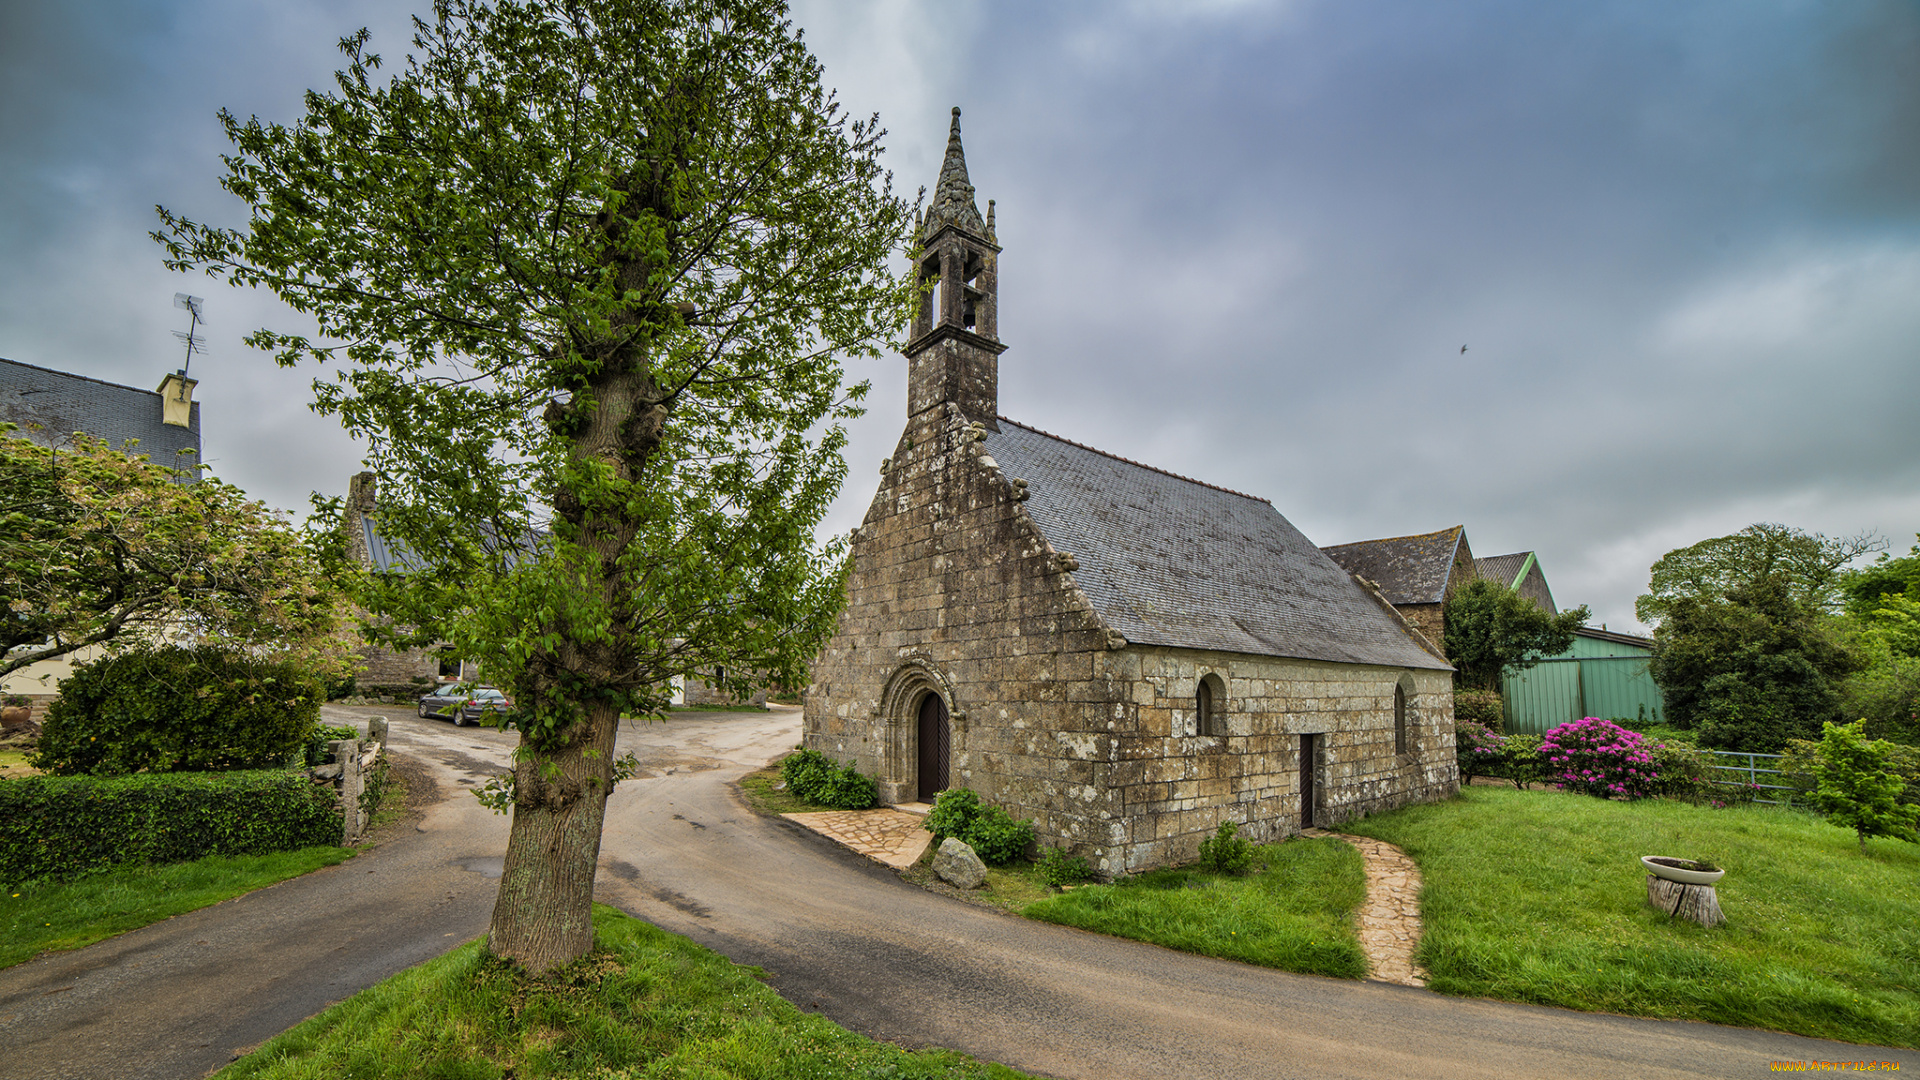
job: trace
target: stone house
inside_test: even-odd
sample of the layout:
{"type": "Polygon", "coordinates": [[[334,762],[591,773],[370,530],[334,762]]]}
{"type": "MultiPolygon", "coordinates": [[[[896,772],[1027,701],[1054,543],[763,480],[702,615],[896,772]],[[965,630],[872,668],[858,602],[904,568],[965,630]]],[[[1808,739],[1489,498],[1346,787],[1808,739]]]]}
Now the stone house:
{"type": "Polygon", "coordinates": [[[955,785],[1034,823],[1043,845],[1071,848],[1108,876],[1188,860],[1221,822],[1233,821],[1258,842],[1407,803],[1442,798],[1456,791],[1450,667],[1384,599],[1331,561],[1266,501],[1119,458],[998,416],[997,255],[993,205],[982,219],[967,175],[956,112],[938,188],[919,230],[921,276],[932,283],[905,350],[909,373],[907,424],[852,548],[845,612],[814,666],[805,713],[805,745],[877,776],[888,802],[924,801],[955,785]]]}
{"type": "MultiPolygon", "coordinates": [[[[392,696],[404,696],[442,682],[475,681],[485,678],[477,662],[456,656],[444,646],[395,650],[363,643],[357,681],[364,692],[392,696]]],[[[406,568],[407,553],[380,532],[378,524],[376,475],[363,471],[350,479],[343,510],[342,527],[348,557],[361,565],[384,571],[406,568]]],[[[713,688],[701,674],[688,673],[673,680],[673,704],[739,704],[766,705],[767,691],[762,688],[743,700],[713,688]]]]}
{"type": "Polygon", "coordinates": [[[1462,525],[1435,532],[1371,540],[1321,548],[1326,555],[1349,572],[1373,584],[1396,610],[1419,630],[1430,644],[1444,651],[1444,605],[1456,590],[1478,577],[1475,560],[1462,525]]]}

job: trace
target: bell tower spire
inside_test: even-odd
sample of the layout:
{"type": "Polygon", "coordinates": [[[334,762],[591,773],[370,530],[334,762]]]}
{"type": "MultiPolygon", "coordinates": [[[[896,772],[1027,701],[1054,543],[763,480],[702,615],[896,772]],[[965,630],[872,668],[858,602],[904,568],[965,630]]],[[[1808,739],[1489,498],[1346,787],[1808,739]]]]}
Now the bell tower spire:
{"type": "Polygon", "coordinates": [[[997,339],[997,256],[1000,250],[994,232],[991,201],[987,218],[982,218],[968,174],[961,138],[960,109],[955,106],[944,160],[932,200],[919,226],[916,275],[923,292],[905,354],[909,365],[909,417],[951,401],[969,418],[997,431],[997,358],[1007,347],[997,339]]]}

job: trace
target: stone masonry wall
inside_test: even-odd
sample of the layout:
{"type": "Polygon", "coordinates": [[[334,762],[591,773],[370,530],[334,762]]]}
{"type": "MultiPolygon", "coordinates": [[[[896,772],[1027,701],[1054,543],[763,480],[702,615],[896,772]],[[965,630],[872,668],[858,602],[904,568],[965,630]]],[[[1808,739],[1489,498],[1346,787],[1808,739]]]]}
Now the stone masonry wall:
{"type": "Polygon", "coordinates": [[[1300,734],[1321,734],[1321,823],[1449,794],[1456,789],[1449,671],[1417,671],[1130,645],[1104,627],[1071,576],[1072,559],[1053,550],[1020,507],[1020,495],[969,433],[965,415],[946,405],[912,418],[854,543],[847,607],[813,670],[806,710],[804,745],[879,777],[887,801],[911,801],[917,790],[916,712],[925,692],[941,693],[952,717],[951,782],[1035,824],[1043,845],[1068,847],[1109,876],[1190,859],[1222,820],[1240,821],[1255,840],[1277,839],[1298,830],[1300,734]],[[1224,680],[1226,736],[1193,736],[1195,683],[1206,672],[1224,680]],[[1409,678],[1409,753],[1395,755],[1391,696],[1402,677],[1409,678]]]}
{"type": "Polygon", "coordinates": [[[1408,604],[1394,605],[1396,609],[1402,617],[1423,635],[1436,647],[1444,649],[1444,605],[1439,603],[1431,604],[1408,604]]]}

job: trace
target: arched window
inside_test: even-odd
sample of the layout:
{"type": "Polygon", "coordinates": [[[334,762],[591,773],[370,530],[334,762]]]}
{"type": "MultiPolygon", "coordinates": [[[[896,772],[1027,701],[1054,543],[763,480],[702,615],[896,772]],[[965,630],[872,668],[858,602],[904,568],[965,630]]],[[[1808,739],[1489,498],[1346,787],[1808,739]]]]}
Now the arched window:
{"type": "Polygon", "coordinates": [[[1397,684],[1394,689],[1393,707],[1395,754],[1408,754],[1408,720],[1407,695],[1404,685],[1397,684]]]}
{"type": "Polygon", "coordinates": [[[1222,680],[1217,675],[1209,673],[1201,677],[1196,687],[1195,706],[1195,734],[1205,736],[1224,736],[1228,734],[1225,716],[1226,709],[1225,690],[1222,680]]]}

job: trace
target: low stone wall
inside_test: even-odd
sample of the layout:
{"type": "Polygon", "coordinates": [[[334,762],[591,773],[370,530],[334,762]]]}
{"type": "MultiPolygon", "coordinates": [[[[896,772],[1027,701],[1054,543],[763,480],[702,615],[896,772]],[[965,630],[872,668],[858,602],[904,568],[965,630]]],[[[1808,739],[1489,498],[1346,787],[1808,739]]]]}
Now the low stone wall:
{"type": "Polygon", "coordinates": [[[316,780],[333,782],[341,804],[343,819],[342,846],[350,845],[365,834],[369,818],[369,809],[364,798],[369,783],[384,766],[389,733],[389,722],[383,716],[369,719],[367,739],[335,740],[329,743],[334,761],[310,770],[316,780]]]}

